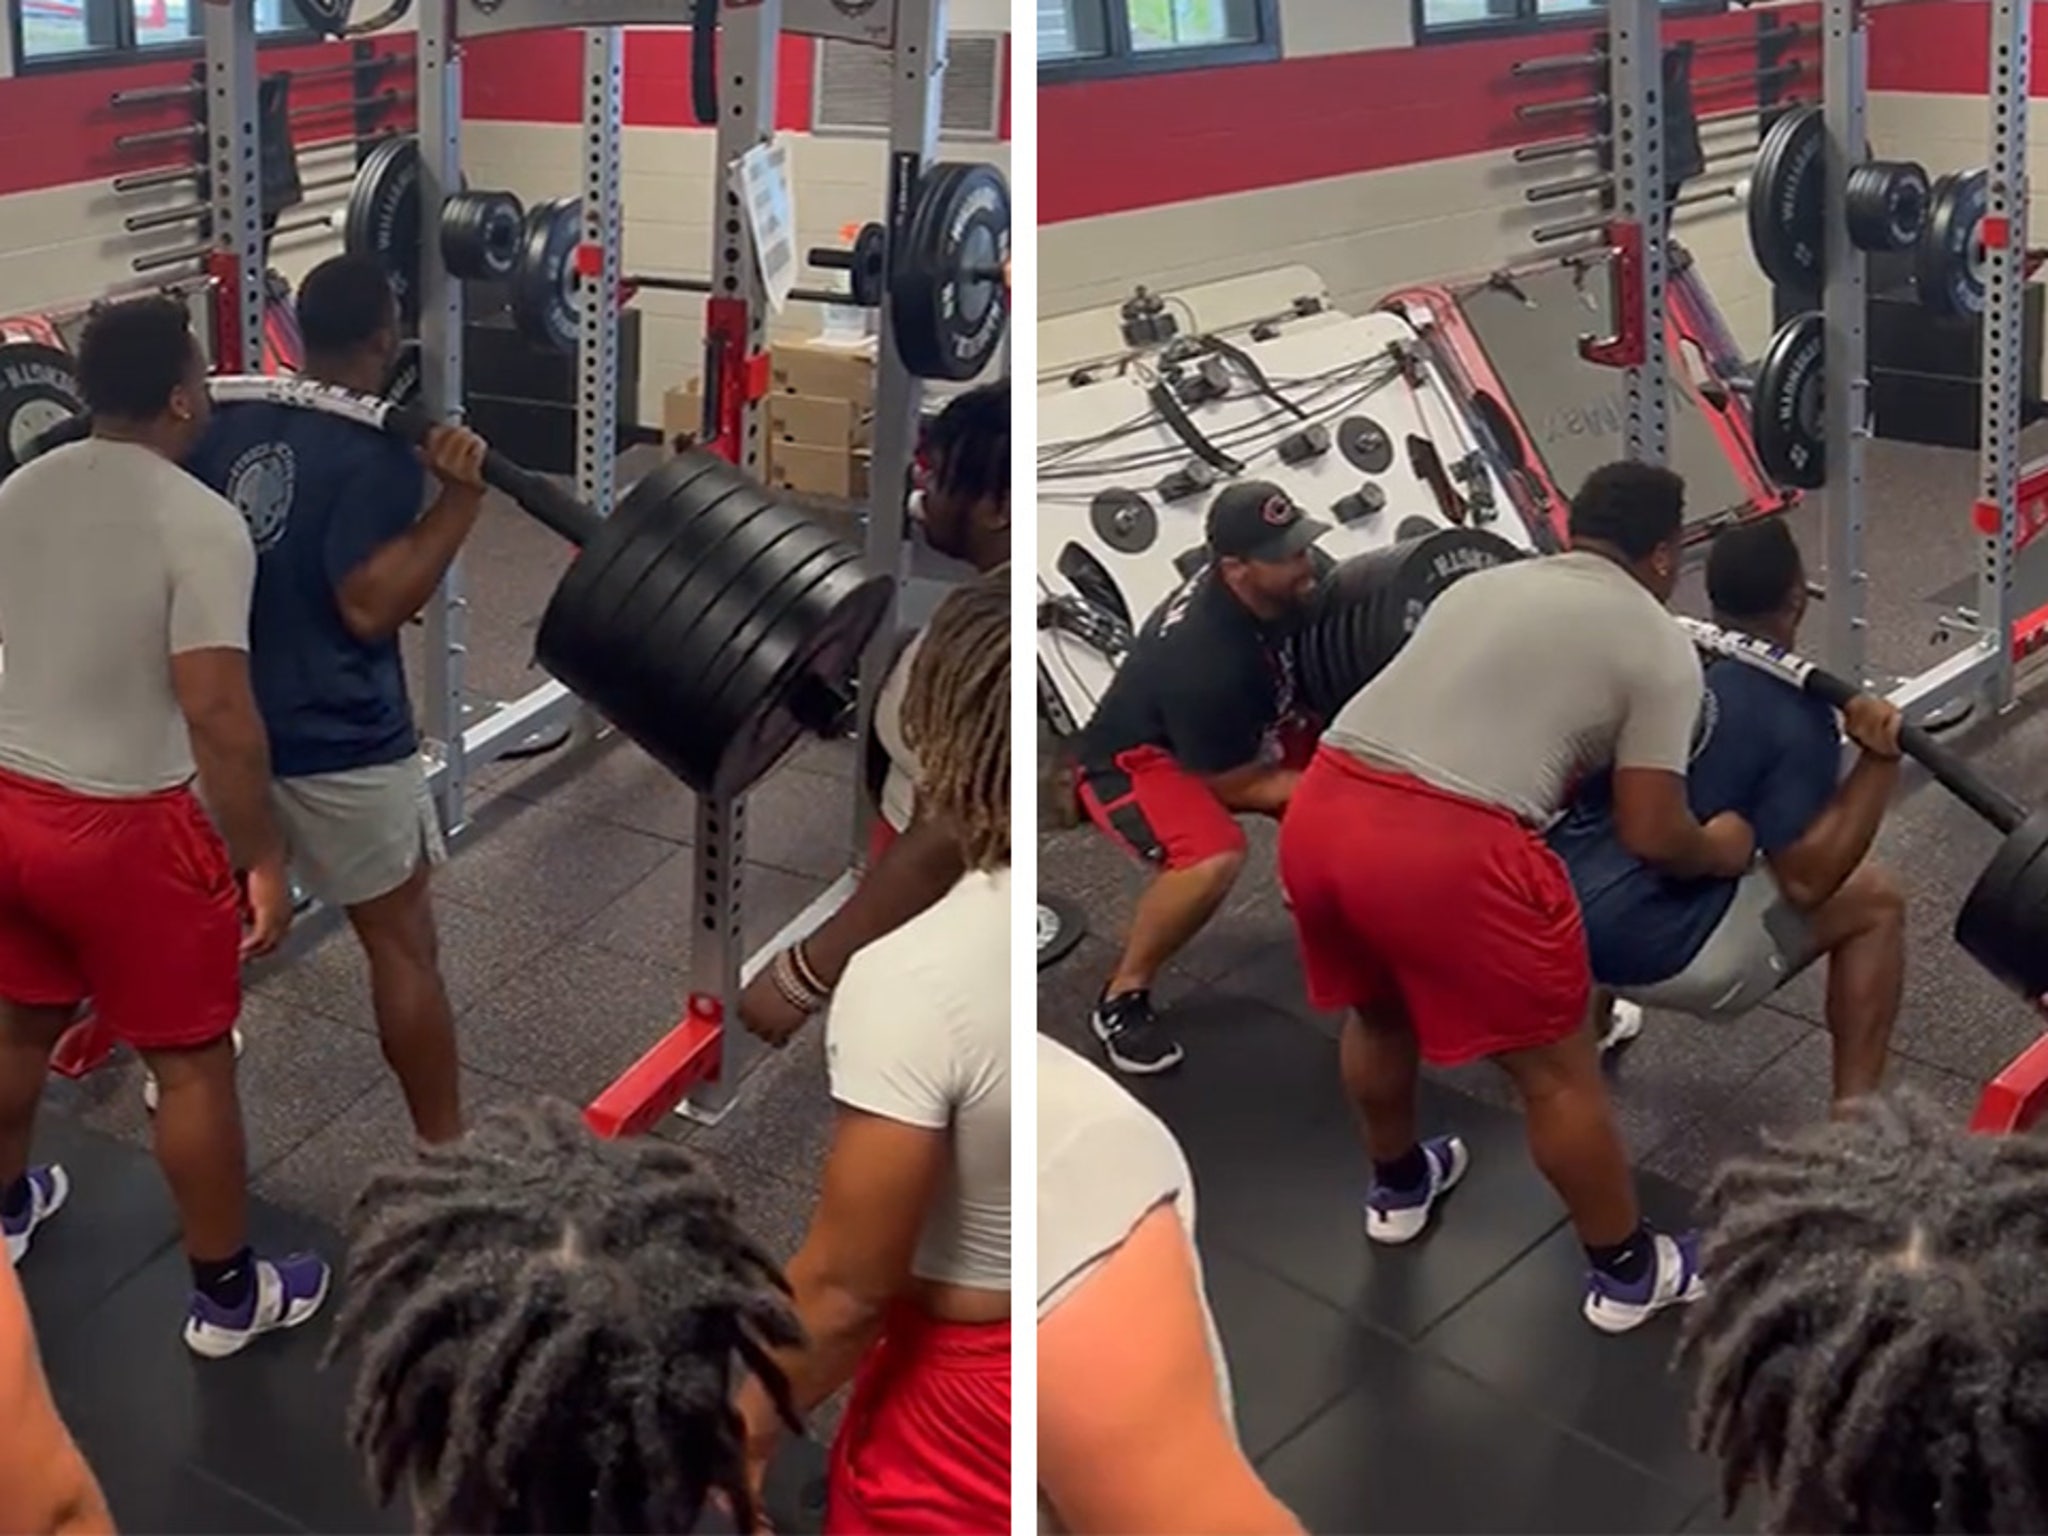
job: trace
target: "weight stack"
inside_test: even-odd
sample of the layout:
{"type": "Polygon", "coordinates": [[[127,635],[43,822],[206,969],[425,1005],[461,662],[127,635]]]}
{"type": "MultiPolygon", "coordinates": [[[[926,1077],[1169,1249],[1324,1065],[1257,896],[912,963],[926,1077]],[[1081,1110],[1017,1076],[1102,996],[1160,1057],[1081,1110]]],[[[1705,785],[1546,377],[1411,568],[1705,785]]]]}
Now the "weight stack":
{"type": "MultiPolygon", "coordinates": [[[[470,425],[488,441],[516,446],[515,455],[526,466],[549,474],[575,473],[577,362],[575,356],[533,346],[514,329],[510,314],[498,313],[472,319],[464,329],[466,404],[470,425]]],[[[620,411],[617,450],[631,444],[638,432],[642,315],[629,307],[618,315],[618,387],[620,411]]]]}
{"type": "MultiPolygon", "coordinates": [[[[1875,434],[1881,439],[1968,450],[1978,448],[1981,401],[1982,318],[1953,318],[1930,313],[1912,292],[1874,295],[1869,304],[1868,352],[1872,421],[1875,434]]],[[[2042,284],[2029,282],[2024,294],[2023,393],[2027,400],[2041,399],[2044,316],[2048,303],[2042,284]]]]}

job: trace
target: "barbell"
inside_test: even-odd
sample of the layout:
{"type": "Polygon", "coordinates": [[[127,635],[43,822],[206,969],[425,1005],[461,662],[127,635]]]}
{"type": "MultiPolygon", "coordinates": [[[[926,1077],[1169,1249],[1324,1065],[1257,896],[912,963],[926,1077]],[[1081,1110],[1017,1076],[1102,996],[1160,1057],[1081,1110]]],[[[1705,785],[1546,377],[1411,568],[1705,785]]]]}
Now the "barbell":
{"type": "MultiPolygon", "coordinates": [[[[1327,575],[1292,643],[1303,704],[1326,720],[1394,658],[1433,600],[1463,576],[1526,557],[1523,551],[1479,529],[1447,528],[1339,563],[1327,575]]],[[[1909,723],[1900,730],[1900,749],[2005,839],[1969,892],[1956,918],[1953,934],[1960,947],[2002,983],[2032,1002],[2048,996],[2048,813],[2028,810],[1920,727],[1909,723]]],[[[1841,711],[1862,690],[1778,645],[1686,617],[1674,618],[1701,651],[1755,668],[1841,711]]]]}
{"type": "MultiPolygon", "coordinates": [[[[539,664],[696,792],[734,797],[764,777],[803,733],[833,736],[845,730],[854,708],[850,690],[862,652],[888,612],[895,582],[865,570],[861,552],[715,455],[698,450],[674,457],[633,486],[610,517],[601,517],[562,487],[492,448],[484,458],[482,478],[579,551],[544,609],[535,645],[539,664]]],[[[221,408],[258,403],[320,412],[421,446],[432,424],[420,410],[299,378],[220,376],[209,380],[209,394],[221,408]]],[[[38,436],[33,453],[85,436],[90,424],[79,415],[38,436]]]]}

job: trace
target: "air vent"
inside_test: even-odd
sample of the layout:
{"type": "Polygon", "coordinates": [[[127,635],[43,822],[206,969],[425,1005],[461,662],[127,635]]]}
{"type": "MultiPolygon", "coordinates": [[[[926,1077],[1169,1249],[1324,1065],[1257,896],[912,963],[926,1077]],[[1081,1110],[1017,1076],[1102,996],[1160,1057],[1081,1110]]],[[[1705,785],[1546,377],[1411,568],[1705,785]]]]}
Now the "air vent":
{"type": "MultiPolygon", "coordinates": [[[[892,54],[887,50],[826,38],[818,48],[815,133],[864,135],[889,131],[892,54]]],[[[949,40],[948,66],[943,80],[941,138],[994,141],[999,137],[1003,64],[1007,54],[1007,34],[953,34],[949,40]]]]}

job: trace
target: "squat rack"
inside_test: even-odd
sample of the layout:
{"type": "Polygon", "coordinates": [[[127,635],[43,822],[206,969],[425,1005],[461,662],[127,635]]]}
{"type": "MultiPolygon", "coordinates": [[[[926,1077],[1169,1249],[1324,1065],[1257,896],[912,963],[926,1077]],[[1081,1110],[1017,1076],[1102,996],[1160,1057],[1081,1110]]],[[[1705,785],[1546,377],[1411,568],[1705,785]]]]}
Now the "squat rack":
{"type": "MultiPolygon", "coordinates": [[[[924,167],[936,157],[942,83],[948,55],[947,0],[890,0],[864,9],[836,0],[716,0],[720,34],[712,296],[706,302],[706,420],[722,419],[734,462],[758,477],[762,461],[769,300],[734,173],[742,155],[774,140],[777,38],[785,30],[892,50],[889,224],[903,228],[924,167]]],[[[605,516],[615,505],[619,278],[622,270],[621,147],[624,26],[674,26],[672,0],[430,0],[419,8],[415,57],[421,208],[434,210],[461,185],[462,38],[574,26],[583,29],[583,243],[577,253],[581,326],[578,366],[577,495],[605,516]]],[[[760,1047],[749,1034],[724,1029],[725,1014],[754,965],[825,918],[852,889],[845,874],[754,958],[742,960],[741,875],[745,860],[744,798],[697,797],[690,943],[692,987],[682,1020],[590,1107],[591,1121],[609,1135],[643,1130],[671,1108],[710,1123],[723,1118],[760,1047]]],[[[221,327],[223,371],[241,371],[260,354],[264,292],[253,0],[203,6],[207,124],[216,251],[210,267],[232,312],[221,327]]],[[[466,777],[538,734],[582,719],[581,703],[553,679],[464,727],[461,707],[468,599],[459,558],[426,609],[425,735],[442,749],[428,780],[442,823],[452,838],[466,830],[466,777]]],[[[903,524],[922,388],[897,350],[889,299],[880,312],[868,566],[895,575],[904,566],[903,524]]],[[[461,417],[463,290],[428,237],[419,243],[421,408],[442,421],[461,417]]],[[[864,736],[890,659],[893,608],[861,660],[858,725],[864,736]]],[[[855,847],[872,812],[855,794],[855,847]]]]}
{"type": "MultiPolygon", "coordinates": [[[[1916,721],[1981,697],[2002,710],[2014,694],[2015,640],[2014,558],[2031,530],[2021,530],[2019,441],[2026,264],[2028,69],[2033,25],[2029,0],[1989,0],[1989,202],[1983,232],[1987,263],[1977,500],[1969,515],[1980,540],[1974,642],[1963,651],[1890,686],[1891,700],[1916,721]]],[[[1615,253],[1617,350],[1608,360],[1627,364],[1627,452],[1632,459],[1665,463],[1668,389],[1663,347],[1635,342],[1665,335],[1664,258],[1668,229],[1663,194],[1659,0],[1609,0],[1611,110],[1614,116],[1616,198],[1608,242],[1615,253]]],[[[1864,462],[1870,432],[1867,399],[1867,256],[1847,238],[1829,238],[1824,286],[1826,485],[1822,491],[1825,658],[1829,670],[1863,684],[1874,683],[1867,653],[1867,575],[1864,558],[1864,462]]],[[[1822,0],[1823,108],[1827,142],[1823,227],[1832,233],[1846,229],[1846,182],[1867,146],[1868,15],[1882,0],[1822,0]]],[[[2048,465],[2027,472],[2028,483],[2048,495],[2048,465]]]]}

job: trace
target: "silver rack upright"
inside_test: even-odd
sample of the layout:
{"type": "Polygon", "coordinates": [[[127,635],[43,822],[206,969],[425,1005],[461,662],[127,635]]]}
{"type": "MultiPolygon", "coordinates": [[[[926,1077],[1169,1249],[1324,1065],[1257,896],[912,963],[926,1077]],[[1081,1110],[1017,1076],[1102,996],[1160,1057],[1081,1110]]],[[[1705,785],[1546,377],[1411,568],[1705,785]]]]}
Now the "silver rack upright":
{"type": "Polygon", "coordinates": [[[1619,300],[1636,313],[1613,316],[1617,333],[1641,337],[1640,360],[1625,367],[1625,442],[1628,459],[1662,465],[1669,456],[1669,392],[1665,289],[1669,219],[1665,184],[1663,69],[1661,38],[1662,0],[1609,0],[1609,125],[1616,218],[1623,242],[1613,259],[1623,262],[1624,280],[1614,286],[1619,300]]]}

